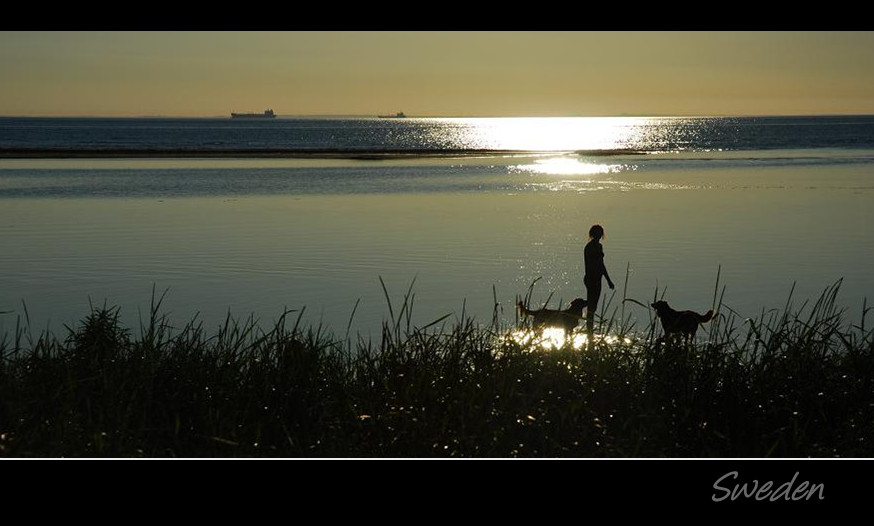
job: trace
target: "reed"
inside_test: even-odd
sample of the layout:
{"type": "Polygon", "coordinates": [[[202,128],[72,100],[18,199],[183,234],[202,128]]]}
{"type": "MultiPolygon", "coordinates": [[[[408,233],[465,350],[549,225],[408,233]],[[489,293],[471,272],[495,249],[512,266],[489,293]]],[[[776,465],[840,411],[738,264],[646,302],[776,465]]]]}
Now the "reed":
{"type": "Polygon", "coordinates": [[[629,312],[636,300],[607,298],[595,331],[606,336],[590,346],[543,347],[519,318],[504,326],[497,312],[485,325],[464,313],[452,322],[446,316],[420,327],[414,326],[412,284],[399,309],[387,298],[389,315],[377,342],[348,334],[338,337],[326,327],[301,325],[302,311],[286,311],[273,326],[262,327],[256,319],[228,319],[211,333],[196,319],[178,327],[160,311],[163,295],[155,298],[136,335],[120,323],[117,307],[97,306],[63,336],[31,333],[26,320],[0,342],[0,457],[342,457],[492,457],[868,457],[874,450],[874,332],[866,321],[867,303],[856,323],[835,305],[840,282],[826,289],[816,301],[795,307],[790,296],[784,310],[745,320],[721,302],[718,280],[713,299],[717,316],[693,344],[663,344],[653,317],[645,327],[636,327],[629,312]]]}

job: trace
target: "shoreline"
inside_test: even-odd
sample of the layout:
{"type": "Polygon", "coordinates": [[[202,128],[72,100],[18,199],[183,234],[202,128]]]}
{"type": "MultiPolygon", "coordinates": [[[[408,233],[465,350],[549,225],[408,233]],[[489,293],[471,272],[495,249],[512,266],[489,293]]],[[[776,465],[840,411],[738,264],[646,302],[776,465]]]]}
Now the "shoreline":
{"type": "Polygon", "coordinates": [[[479,149],[411,149],[377,150],[321,149],[276,149],[272,148],[256,149],[179,149],[163,148],[141,149],[122,148],[114,149],[64,148],[0,148],[0,159],[118,159],[141,158],[211,158],[294,159],[332,159],[373,160],[469,157],[485,156],[489,157],[529,155],[566,155],[570,154],[596,156],[645,155],[646,152],[638,150],[581,150],[569,151],[503,150],[479,149]]]}

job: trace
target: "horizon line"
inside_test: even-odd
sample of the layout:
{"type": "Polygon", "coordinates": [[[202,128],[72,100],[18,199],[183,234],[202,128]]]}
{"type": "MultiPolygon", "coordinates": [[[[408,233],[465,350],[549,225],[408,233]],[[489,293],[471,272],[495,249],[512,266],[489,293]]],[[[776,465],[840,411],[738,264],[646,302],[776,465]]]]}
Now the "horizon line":
{"type": "MultiPolygon", "coordinates": [[[[827,112],[825,113],[770,113],[754,114],[652,113],[629,113],[586,115],[579,114],[557,115],[524,115],[520,114],[490,115],[461,114],[451,115],[422,115],[408,114],[402,118],[393,118],[390,120],[418,119],[489,118],[647,118],[745,118],[768,117],[831,117],[874,116],[874,113],[861,113],[849,112],[843,113],[827,112]]],[[[230,113],[210,115],[152,114],[133,115],[111,114],[0,114],[0,118],[160,118],[193,119],[230,119],[230,113]]],[[[360,113],[294,113],[284,114],[276,113],[276,118],[370,118],[379,119],[382,114],[360,113]]]]}

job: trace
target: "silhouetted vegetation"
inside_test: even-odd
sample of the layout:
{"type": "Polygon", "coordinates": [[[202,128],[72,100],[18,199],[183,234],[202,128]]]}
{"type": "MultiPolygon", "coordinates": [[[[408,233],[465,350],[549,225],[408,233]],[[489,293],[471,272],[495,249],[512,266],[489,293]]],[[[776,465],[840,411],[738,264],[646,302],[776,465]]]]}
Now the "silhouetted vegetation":
{"type": "Polygon", "coordinates": [[[468,318],[417,328],[410,325],[409,305],[405,303],[396,319],[392,309],[378,341],[336,336],[322,327],[301,327],[300,313],[288,312],[272,327],[229,319],[209,335],[198,321],[174,328],[157,301],[136,335],[120,323],[118,308],[96,307],[62,338],[44,333],[34,338],[24,327],[0,339],[0,457],[788,457],[868,457],[874,449],[874,331],[865,326],[866,305],[857,324],[846,321],[847,313],[835,308],[836,284],[813,303],[744,320],[722,305],[694,344],[661,343],[657,324],[636,330],[618,307],[600,322],[599,331],[613,336],[588,346],[551,349],[512,335],[519,327],[503,328],[496,320],[484,326],[468,318]]]}

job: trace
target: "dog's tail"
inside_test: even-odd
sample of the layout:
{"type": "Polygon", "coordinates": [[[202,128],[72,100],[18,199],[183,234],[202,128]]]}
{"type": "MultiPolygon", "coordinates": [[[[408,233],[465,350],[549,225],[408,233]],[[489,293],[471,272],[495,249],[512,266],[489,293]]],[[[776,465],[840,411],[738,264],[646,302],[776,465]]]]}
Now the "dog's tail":
{"type": "Polygon", "coordinates": [[[699,323],[704,323],[708,322],[712,319],[714,312],[711,308],[707,313],[703,315],[699,315],[699,323]]]}

